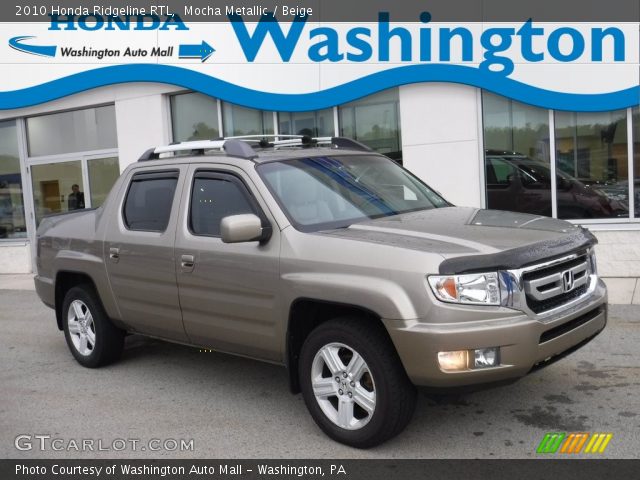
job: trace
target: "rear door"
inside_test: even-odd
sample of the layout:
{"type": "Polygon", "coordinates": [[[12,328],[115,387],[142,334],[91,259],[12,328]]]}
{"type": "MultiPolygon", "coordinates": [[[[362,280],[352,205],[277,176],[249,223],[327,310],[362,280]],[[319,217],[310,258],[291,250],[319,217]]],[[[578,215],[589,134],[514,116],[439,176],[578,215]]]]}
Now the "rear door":
{"type": "Polygon", "coordinates": [[[179,341],[187,341],[181,316],[175,267],[175,236],[181,193],[188,166],[159,167],[131,170],[126,181],[126,190],[115,215],[111,217],[105,240],[105,258],[110,284],[123,321],[137,331],[156,336],[179,341]]]}
{"type": "Polygon", "coordinates": [[[280,231],[248,176],[241,169],[227,165],[222,166],[193,165],[185,188],[185,203],[182,207],[176,237],[176,263],[180,300],[186,332],[193,343],[221,350],[280,362],[283,333],[279,288],[280,231]],[[220,237],[220,221],[227,215],[253,213],[271,223],[274,230],[270,240],[263,244],[256,242],[229,244],[223,243],[220,237]]]}

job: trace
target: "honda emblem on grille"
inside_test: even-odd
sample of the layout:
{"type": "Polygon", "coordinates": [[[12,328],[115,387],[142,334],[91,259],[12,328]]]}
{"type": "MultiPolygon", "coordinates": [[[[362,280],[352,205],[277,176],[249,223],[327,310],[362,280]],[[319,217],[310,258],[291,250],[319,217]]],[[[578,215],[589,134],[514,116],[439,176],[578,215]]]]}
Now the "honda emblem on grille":
{"type": "Polygon", "coordinates": [[[563,282],[563,292],[568,292],[572,290],[574,285],[574,275],[572,270],[568,270],[563,272],[562,276],[563,282]]]}

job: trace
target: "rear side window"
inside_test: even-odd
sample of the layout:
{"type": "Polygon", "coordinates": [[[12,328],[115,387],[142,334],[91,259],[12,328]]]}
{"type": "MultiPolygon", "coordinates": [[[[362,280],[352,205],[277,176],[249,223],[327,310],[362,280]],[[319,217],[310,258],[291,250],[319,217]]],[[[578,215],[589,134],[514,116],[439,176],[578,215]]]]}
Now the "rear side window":
{"type": "Polygon", "coordinates": [[[133,176],[124,204],[123,217],[126,226],[129,230],[162,232],[166,230],[169,220],[179,174],[177,171],[142,173],[133,176]]]}
{"type": "Polygon", "coordinates": [[[205,173],[196,175],[193,185],[190,212],[190,229],[194,235],[220,236],[220,221],[227,216],[251,213],[257,213],[250,196],[241,181],[231,175],[205,173]]]}

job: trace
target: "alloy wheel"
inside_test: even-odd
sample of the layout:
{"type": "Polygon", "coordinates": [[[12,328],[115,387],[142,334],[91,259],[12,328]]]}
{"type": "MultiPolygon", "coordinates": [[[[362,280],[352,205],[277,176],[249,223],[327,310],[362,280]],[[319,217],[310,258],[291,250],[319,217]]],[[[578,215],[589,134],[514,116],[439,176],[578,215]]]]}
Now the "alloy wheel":
{"type": "Polygon", "coordinates": [[[80,300],[73,300],[68,309],[67,324],[70,338],[76,350],[83,356],[89,356],[94,351],[96,340],[96,333],[95,324],[91,312],[85,303],[80,300]]]}
{"type": "Polygon", "coordinates": [[[376,406],[376,394],[375,385],[371,371],[361,355],[351,347],[341,343],[330,343],[321,348],[316,354],[313,361],[311,372],[311,382],[315,398],[324,414],[336,425],[346,430],[357,430],[363,427],[372,419],[376,406]]]}

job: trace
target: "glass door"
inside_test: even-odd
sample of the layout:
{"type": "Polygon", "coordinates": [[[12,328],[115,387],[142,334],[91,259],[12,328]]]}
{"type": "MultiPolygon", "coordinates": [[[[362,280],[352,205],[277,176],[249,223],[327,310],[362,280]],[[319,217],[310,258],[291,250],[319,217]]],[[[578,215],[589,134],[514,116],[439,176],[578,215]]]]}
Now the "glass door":
{"type": "Polygon", "coordinates": [[[36,228],[44,216],[56,213],[62,213],[81,209],[101,206],[120,174],[119,162],[118,157],[113,155],[107,156],[83,155],[78,159],[45,163],[33,163],[30,168],[36,228]]]}
{"type": "Polygon", "coordinates": [[[119,158],[114,156],[105,158],[86,158],[86,165],[90,194],[90,206],[96,208],[102,205],[106,199],[112,187],[120,175],[119,158]]]}
{"type": "Polygon", "coordinates": [[[36,228],[44,216],[49,214],[66,212],[87,207],[85,199],[85,186],[83,181],[82,160],[31,165],[31,176],[36,228]]]}

